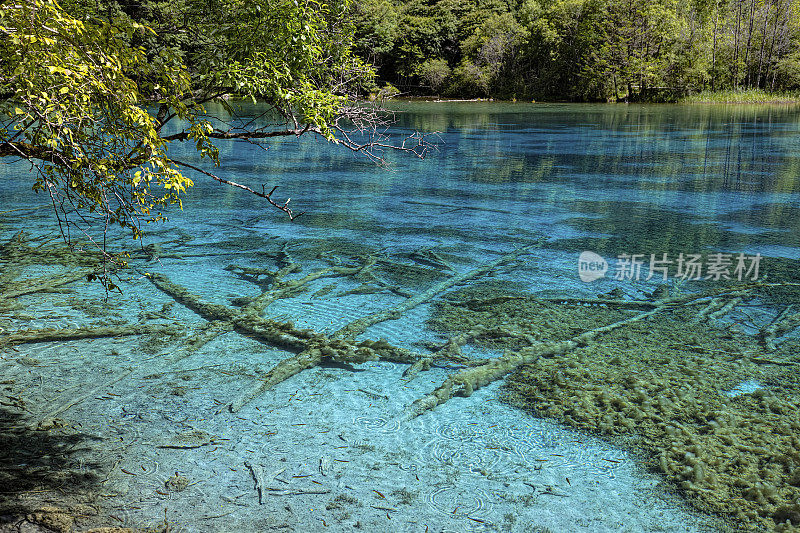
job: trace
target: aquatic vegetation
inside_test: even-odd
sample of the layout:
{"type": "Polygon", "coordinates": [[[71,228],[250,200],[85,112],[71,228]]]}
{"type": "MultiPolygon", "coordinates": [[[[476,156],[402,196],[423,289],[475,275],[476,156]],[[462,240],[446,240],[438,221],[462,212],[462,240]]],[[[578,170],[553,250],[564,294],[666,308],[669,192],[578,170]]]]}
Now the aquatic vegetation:
{"type": "MultiPolygon", "coordinates": [[[[788,301],[755,336],[742,333],[730,323],[721,328],[717,321],[734,313],[737,307],[758,297],[767,302],[773,293],[794,280],[720,286],[701,293],[671,294],[666,286],[633,300],[614,293],[583,299],[528,294],[508,282],[478,281],[542,245],[541,240],[458,274],[441,255],[424,250],[414,256],[431,264],[409,266],[437,272],[436,280],[415,294],[386,280],[384,266],[400,271],[404,263],[383,253],[359,254],[346,259],[334,254],[322,255],[329,266],[306,273],[285,244],[271,255],[271,267],[231,266],[230,271],[262,292],[227,305],[211,302],[160,273],[147,274],[149,281],[172,300],[130,324],[96,324],[73,328],[18,329],[0,332],[0,345],[140,334],[140,349],[159,357],[142,360],[142,365],[116,372],[92,388],[78,392],[36,417],[40,431],[64,425],[58,417],[74,406],[96,397],[115,383],[133,377],[158,377],[220,335],[233,331],[290,354],[252,381],[252,367],[234,373],[250,380],[236,399],[219,407],[218,412],[238,411],[265,391],[303,371],[330,362],[356,364],[378,359],[409,365],[403,377],[409,381],[435,365],[459,367],[441,385],[409,406],[407,415],[418,416],[458,395],[467,397],[492,382],[507,379],[503,399],[537,416],[544,416],[615,439],[643,456],[646,464],[678,486],[698,508],[729,516],[740,524],[770,527],[788,531],[799,525],[797,503],[800,493],[800,424],[794,415],[800,407],[798,342],[789,335],[800,323],[800,313],[788,301]],[[266,316],[269,305],[310,289],[314,282],[332,278],[344,287],[366,284],[378,290],[407,295],[402,302],[354,320],[329,335],[266,316]],[[359,339],[375,324],[394,319],[427,302],[434,303],[429,326],[447,337],[423,354],[381,340],[359,339]],[[180,303],[206,321],[190,331],[169,322],[172,303],[180,303]],[[500,357],[479,359],[463,354],[466,345],[503,350],[500,357]],[[730,393],[745,380],[756,380],[762,387],[751,392],[730,393]]],[[[24,268],[13,261],[15,243],[6,243],[3,274],[9,282],[0,302],[14,303],[25,283],[17,278],[24,268]]],[[[158,446],[183,449],[212,444],[215,438],[192,430],[158,446]]],[[[75,282],[66,271],[36,278],[31,288],[47,292],[75,282]]],[[[248,464],[260,493],[283,494],[284,488],[271,487],[261,464],[248,464]]],[[[29,245],[24,261],[55,267],[58,254],[43,245],[40,257],[29,245]]],[[[102,316],[102,309],[75,303],[71,306],[85,315],[102,316]]],[[[168,490],[179,491],[187,480],[177,475],[168,490]]],[[[165,389],[183,395],[186,389],[173,384],[165,389]]],[[[412,501],[411,494],[397,493],[397,499],[412,501]]],[[[316,488],[308,487],[296,494],[311,494],[316,488]]]]}
{"type": "Polygon", "coordinates": [[[798,382],[800,341],[791,338],[767,348],[764,334],[755,336],[716,326],[706,309],[726,307],[712,299],[699,306],[680,306],[636,320],[628,320],[623,327],[608,328],[619,323],[621,311],[610,306],[584,306],[571,303],[541,302],[531,295],[524,297],[517,293],[481,299],[475,287],[439,304],[433,325],[454,335],[474,332],[477,323],[484,327],[501,326],[515,336],[483,338],[476,334],[473,342],[489,347],[514,349],[484,368],[495,372],[467,370],[449,378],[449,387],[462,386],[464,395],[470,390],[464,385],[470,378],[481,382],[514,366],[502,396],[504,400],[537,416],[551,417],[574,427],[601,433],[636,451],[650,468],[661,472],[687,495],[698,508],[728,516],[737,524],[791,531],[800,524],[797,508],[800,495],[800,425],[795,415],[800,405],[800,386],[798,382]],[[536,358],[530,348],[518,348],[521,336],[532,336],[534,329],[537,337],[551,340],[543,345],[567,347],[536,358]],[[575,326],[594,325],[589,331],[603,330],[602,341],[569,345],[575,326]],[[763,385],[752,393],[726,394],[744,380],[755,380],[763,385]]]}

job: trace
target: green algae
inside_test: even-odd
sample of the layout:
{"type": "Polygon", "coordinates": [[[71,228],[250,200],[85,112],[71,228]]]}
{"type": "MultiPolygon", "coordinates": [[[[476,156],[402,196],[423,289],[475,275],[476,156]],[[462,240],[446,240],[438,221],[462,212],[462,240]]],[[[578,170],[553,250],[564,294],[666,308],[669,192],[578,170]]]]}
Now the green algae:
{"type": "Polygon", "coordinates": [[[364,256],[377,255],[379,252],[378,248],[364,243],[343,238],[336,239],[309,239],[299,240],[294,243],[291,250],[292,256],[300,262],[308,262],[316,260],[326,260],[337,266],[341,263],[342,258],[350,258],[364,256]]]}
{"type": "MultiPolygon", "coordinates": [[[[536,416],[552,418],[568,425],[600,434],[635,452],[647,466],[665,476],[677,490],[682,491],[698,509],[727,516],[736,528],[797,531],[800,523],[800,427],[796,414],[800,408],[800,341],[788,339],[767,353],[757,337],[694,319],[697,310],[681,308],[607,332],[601,340],[552,357],[540,357],[509,376],[500,398],[536,416]],[[760,383],[762,388],[734,396],[726,393],[749,379],[760,383]]],[[[453,294],[435,306],[430,325],[441,333],[456,336],[480,327],[514,334],[475,337],[474,344],[489,348],[515,350],[529,342],[557,341],[631,315],[606,307],[538,301],[534,296],[516,291],[500,292],[497,286],[479,284],[453,294]]]]}
{"type": "Polygon", "coordinates": [[[620,311],[606,309],[603,314],[575,314],[572,308],[542,300],[524,292],[521,284],[497,280],[480,283],[449,293],[448,298],[436,303],[428,326],[435,331],[447,335],[469,332],[479,328],[487,330],[476,339],[475,344],[482,347],[497,349],[518,349],[537,341],[564,341],[579,333],[623,319],[628,315],[620,311]]]}
{"type": "Polygon", "coordinates": [[[449,277],[447,272],[443,272],[438,269],[405,262],[386,260],[380,261],[375,273],[379,278],[383,279],[389,283],[398,285],[402,287],[420,287],[432,284],[443,280],[449,277]]]}
{"type": "Polygon", "coordinates": [[[797,260],[785,258],[762,258],[762,271],[768,281],[775,283],[797,283],[797,286],[773,287],[768,287],[759,291],[759,295],[767,302],[771,304],[780,305],[796,304],[800,303],[800,270],[797,260]]]}

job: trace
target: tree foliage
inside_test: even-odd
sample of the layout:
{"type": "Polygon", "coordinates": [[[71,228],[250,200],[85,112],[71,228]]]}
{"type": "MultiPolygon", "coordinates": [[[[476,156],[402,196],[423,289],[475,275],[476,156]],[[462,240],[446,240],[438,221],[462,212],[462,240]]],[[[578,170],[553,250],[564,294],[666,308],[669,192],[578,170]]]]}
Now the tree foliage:
{"type": "MultiPolygon", "coordinates": [[[[0,91],[3,95],[2,111],[7,117],[0,130],[0,155],[27,159],[37,166],[33,189],[48,192],[60,216],[76,209],[88,211],[86,218],[101,217],[109,224],[119,223],[137,229],[136,217],[152,217],[154,208],[178,200],[177,194],[192,183],[181,175],[166,155],[166,142],[159,134],[159,121],[141,105],[158,100],[182,117],[193,118],[192,109],[184,97],[190,90],[190,80],[184,69],[154,69],[142,48],[128,46],[135,33],[151,31],[138,24],[115,25],[101,20],[86,22],[68,16],[53,0],[38,0],[5,7],[0,13],[1,51],[0,91]],[[155,192],[153,185],[164,191],[155,192]]],[[[195,118],[193,125],[200,139],[206,131],[195,118]]]]}
{"type": "MultiPolygon", "coordinates": [[[[769,91],[798,89],[800,82],[797,48],[800,43],[800,2],[796,0],[603,0],[523,0],[504,2],[493,0],[398,0],[388,5],[397,15],[396,26],[401,29],[368,56],[377,65],[380,77],[406,91],[421,94],[433,92],[456,96],[483,96],[570,100],[660,99],[703,90],[761,88],[769,91]]],[[[357,43],[374,34],[370,4],[363,4],[357,26],[357,43]]]]}
{"type": "MultiPolygon", "coordinates": [[[[372,84],[373,70],[353,54],[353,32],[347,0],[144,0],[133,2],[109,0],[64,0],[63,6],[53,0],[0,1],[0,143],[0,156],[27,160],[34,168],[33,189],[49,194],[65,236],[69,238],[77,231],[90,239],[110,259],[101,241],[110,226],[118,224],[140,237],[142,223],[161,219],[164,206],[180,202],[180,194],[193,184],[183,171],[188,168],[261,197],[294,217],[292,210],[266,193],[221,177],[208,170],[170,156],[169,143],[192,142],[211,167],[220,165],[219,143],[242,140],[258,143],[279,136],[313,134],[380,160],[380,149],[389,145],[380,134],[388,119],[379,109],[357,103],[356,95],[372,84]],[[269,120],[254,121],[237,115],[230,97],[266,102],[270,107],[269,120]],[[212,108],[224,110],[216,115],[207,110],[212,108]]],[[[425,142],[402,147],[421,156],[425,142]]]]}

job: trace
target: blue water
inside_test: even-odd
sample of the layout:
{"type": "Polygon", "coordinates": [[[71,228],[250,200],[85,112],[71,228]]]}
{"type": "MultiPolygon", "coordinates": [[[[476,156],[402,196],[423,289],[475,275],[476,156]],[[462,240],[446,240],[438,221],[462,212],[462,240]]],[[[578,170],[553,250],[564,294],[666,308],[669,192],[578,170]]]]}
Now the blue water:
{"type": "MultiPolygon", "coordinates": [[[[517,290],[587,297],[616,288],[637,299],[660,281],[603,278],[589,284],[578,278],[578,254],[592,250],[613,266],[620,254],[663,255],[726,253],[763,256],[760,274],[786,279],[800,255],[800,115],[791,107],[572,105],[398,102],[396,123],[389,132],[396,140],[416,132],[436,132],[425,160],[403,152],[386,152],[387,169],[343,148],[312,137],[278,139],[260,148],[247,143],[222,144],[219,176],[261,190],[262,185],[303,215],[293,221],[257,197],[190,172],[196,185],[186,194],[183,211],[171,210],[168,222],[146,227],[145,245],[161,244],[157,254],[139,252],[139,244],[116,238],[110,248],[132,250],[134,270],[120,274],[123,293],[106,301],[98,285],[69,285],[73,292],[25,296],[22,309],[0,318],[0,329],[72,327],[111,317],[117,321],[160,320],[199,332],[207,323],[144,281],[141,271],[164,273],[206,300],[225,305],[259,293],[270,281],[247,274],[246,269],[278,270],[283,250],[304,267],[299,276],[335,264],[353,267],[371,253],[408,266],[410,272],[382,271],[383,291],[358,293],[362,280],[320,278],[305,293],[270,304],[265,314],[328,334],[358,318],[396,304],[457,272],[463,272],[542,238],[543,246],[489,276],[517,290]],[[97,303],[94,308],[68,306],[83,298],[97,303]],[[430,265],[431,251],[448,265],[430,265]],[[159,319],[151,315],[163,305],[170,306],[159,319]]],[[[286,514],[283,499],[259,505],[246,461],[262,456],[266,474],[280,469],[334,490],[322,500],[303,496],[283,520],[309,531],[329,522],[344,531],[354,525],[324,506],[331,496],[352,491],[366,502],[365,530],[378,531],[391,519],[396,530],[499,530],[505,513],[521,516],[514,532],[529,522],[582,531],[614,531],[631,522],[634,531],[701,529],[701,521],[648,493],[631,460],[605,442],[528,419],[494,401],[491,387],[451,401],[411,423],[400,422],[405,407],[443,381],[454,369],[437,367],[412,383],[402,381],[402,365],[374,361],[358,369],[312,368],[286,381],[236,415],[214,413],[288,354],[233,332],[216,339],[175,369],[156,378],[135,372],[61,414],[104,442],[105,509],[127,525],[155,524],[169,507],[168,519],[194,530],[265,530],[264,511],[286,514]],[[532,485],[528,476],[547,459],[551,468],[532,484],[558,493],[589,485],[584,500],[554,497],[541,509],[519,503],[532,485]],[[188,428],[219,436],[211,445],[177,451],[155,445],[188,428]],[[165,500],[153,491],[178,469],[197,485],[165,500]],[[374,499],[399,487],[420,493],[415,508],[374,499]],[[575,510],[576,500],[586,516],[580,524],[558,521],[575,510]],[[335,481],[319,472],[321,462],[336,473],[335,481]]],[[[70,396],[179,347],[123,338],[26,345],[3,353],[2,368],[15,394],[29,398],[32,416],[48,412],[70,396]],[[24,357],[40,360],[41,366],[18,363],[24,357]]],[[[19,163],[0,166],[0,237],[4,242],[21,229],[31,234],[59,234],[46,197],[30,192],[29,167],[19,163]]],[[[420,351],[441,338],[428,328],[428,303],[392,320],[373,325],[364,336],[420,351]]],[[[171,155],[204,166],[189,145],[175,144],[171,155]]],[[[42,274],[40,265],[23,270],[23,277],[42,274]]],[[[255,115],[261,109],[245,106],[241,113],[255,115]]]]}
{"type": "MultiPolygon", "coordinates": [[[[305,214],[292,222],[258,198],[190,172],[196,184],[184,200],[185,210],[168,212],[172,225],[207,243],[242,236],[250,250],[274,236],[291,239],[328,239],[401,252],[423,247],[457,250],[469,260],[524,244],[538,236],[564,240],[552,247],[576,253],[588,247],[610,259],[621,253],[701,253],[714,250],[799,258],[800,141],[797,109],[783,107],[560,105],[488,103],[397,103],[397,123],[391,132],[398,138],[413,131],[436,132],[435,147],[423,161],[404,153],[386,153],[389,169],[380,168],[363,157],[315,138],[285,139],[267,143],[267,151],[243,142],[221,145],[222,166],[217,174],[255,188],[280,186],[274,195],[305,214]]],[[[26,165],[6,165],[1,189],[3,209],[46,204],[46,197],[29,193],[26,165]]],[[[202,165],[189,143],[171,147],[173,156],[202,165]]],[[[52,218],[44,209],[32,218],[52,229],[52,218]]]]}
{"type": "MultiPolygon", "coordinates": [[[[293,223],[255,198],[197,177],[195,189],[186,201],[186,212],[172,217],[175,224],[209,221],[209,209],[213,207],[215,236],[240,235],[255,243],[275,235],[294,240],[327,239],[401,253],[424,247],[463,255],[466,262],[480,260],[544,236],[553,241],[542,258],[553,268],[575,266],[574,255],[588,248],[613,261],[619,254],[665,254],[675,260],[679,254],[706,254],[713,251],[799,259],[800,140],[797,108],[733,106],[670,106],[552,105],[487,103],[400,103],[394,134],[397,138],[415,131],[438,132],[435,149],[422,161],[405,153],[386,153],[390,168],[384,169],[349,151],[318,140],[288,139],[270,144],[266,152],[243,142],[223,150],[224,164],[219,174],[255,187],[280,185],[275,197],[291,198],[295,211],[307,212],[293,223]]],[[[188,146],[177,151],[183,157],[192,158],[188,146]]]]}

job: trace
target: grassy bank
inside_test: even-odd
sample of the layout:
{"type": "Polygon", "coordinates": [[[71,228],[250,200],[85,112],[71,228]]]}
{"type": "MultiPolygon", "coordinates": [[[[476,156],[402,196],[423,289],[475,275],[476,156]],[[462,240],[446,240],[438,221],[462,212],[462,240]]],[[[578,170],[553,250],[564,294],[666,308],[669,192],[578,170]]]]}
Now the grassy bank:
{"type": "Polygon", "coordinates": [[[679,100],[679,103],[690,104],[711,104],[715,103],[726,104],[787,104],[800,103],[800,93],[796,92],[769,92],[758,89],[750,89],[746,90],[707,91],[687,96],[679,100]]]}

